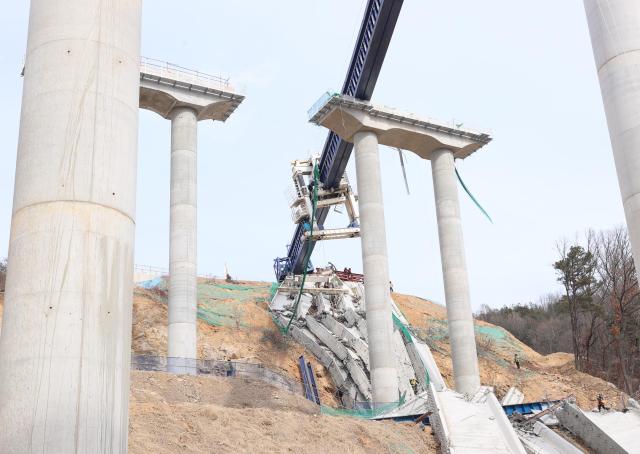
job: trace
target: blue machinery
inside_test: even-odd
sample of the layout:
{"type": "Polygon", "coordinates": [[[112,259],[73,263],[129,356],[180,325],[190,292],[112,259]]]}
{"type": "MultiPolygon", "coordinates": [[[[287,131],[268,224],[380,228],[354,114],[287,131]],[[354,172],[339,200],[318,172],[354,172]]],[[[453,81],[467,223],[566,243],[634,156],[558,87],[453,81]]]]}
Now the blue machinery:
{"type": "MultiPolygon", "coordinates": [[[[522,415],[528,415],[545,410],[553,406],[553,405],[562,402],[559,400],[554,400],[552,401],[545,401],[525,403],[518,404],[504,405],[502,407],[505,413],[508,417],[512,416],[516,412],[522,415]]],[[[430,425],[429,418],[422,415],[417,414],[413,415],[408,415],[399,417],[385,418],[377,418],[380,419],[391,419],[397,422],[417,422],[418,418],[423,425],[430,425]]]]}
{"type": "Polygon", "coordinates": [[[303,387],[306,399],[310,400],[320,406],[320,400],[318,391],[315,379],[315,375],[311,363],[305,361],[304,356],[300,356],[298,360],[298,365],[302,380],[303,387]]]}
{"type": "MultiPolygon", "coordinates": [[[[404,0],[369,0],[366,9],[341,94],[364,100],[370,100],[378,77],[404,0]]],[[[339,184],[351,154],[353,145],[341,139],[331,131],[325,142],[320,159],[320,182],[327,188],[334,188],[339,184]]],[[[305,240],[303,224],[298,224],[288,248],[288,256],[274,259],[274,270],[278,281],[282,281],[288,273],[302,274],[307,252],[312,253],[315,243],[312,239],[305,240]],[[310,248],[305,247],[305,241],[312,241],[310,248]]],[[[320,207],[315,214],[318,225],[322,226],[329,212],[329,207],[320,207]]]]}

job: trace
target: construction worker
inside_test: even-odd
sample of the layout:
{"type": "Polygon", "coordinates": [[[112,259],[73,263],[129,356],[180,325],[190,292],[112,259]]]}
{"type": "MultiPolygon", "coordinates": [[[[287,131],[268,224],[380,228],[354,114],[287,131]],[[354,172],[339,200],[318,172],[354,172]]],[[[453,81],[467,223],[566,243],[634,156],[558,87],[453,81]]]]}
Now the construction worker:
{"type": "Polygon", "coordinates": [[[597,400],[598,412],[601,412],[602,409],[607,410],[610,408],[606,407],[603,395],[600,392],[597,396],[597,400]]]}
{"type": "Polygon", "coordinates": [[[514,355],[514,362],[518,370],[520,369],[520,363],[519,358],[517,353],[515,354],[514,355]]]}
{"type": "Polygon", "coordinates": [[[226,376],[229,377],[234,377],[235,375],[235,369],[233,363],[229,360],[227,360],[226,376]]]}
{"type": "Polygon", "coordinates": [[[410,381],[411,386],[413,390],[416,395],[418,394],[418,389],[417,387],[418,383],[416,379],[415,378],[411,378],[410,381]]]}
{"type": "Polygon", "coordinates": [[[394,291],[392,281],[389,281],[390,291],[392,294],[394,291]]]}

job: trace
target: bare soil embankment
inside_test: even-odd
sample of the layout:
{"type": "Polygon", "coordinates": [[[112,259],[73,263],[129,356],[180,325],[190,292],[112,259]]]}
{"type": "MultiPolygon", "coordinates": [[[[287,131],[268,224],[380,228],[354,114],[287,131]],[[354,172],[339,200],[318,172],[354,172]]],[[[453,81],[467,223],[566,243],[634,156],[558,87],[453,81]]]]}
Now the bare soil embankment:
{"type": "Polygon", "coordinates": [[[376,453],[436,453],[436,443],[429,430],[423,430],[414,424],[369,421],[355,418],[329,416],[318,414],[318,407],[303,398],[255,381],[233,378],[175,376],[163,373],[132,371],[129,436],[129,452],[133,454],[206,453],[376,453]]]}

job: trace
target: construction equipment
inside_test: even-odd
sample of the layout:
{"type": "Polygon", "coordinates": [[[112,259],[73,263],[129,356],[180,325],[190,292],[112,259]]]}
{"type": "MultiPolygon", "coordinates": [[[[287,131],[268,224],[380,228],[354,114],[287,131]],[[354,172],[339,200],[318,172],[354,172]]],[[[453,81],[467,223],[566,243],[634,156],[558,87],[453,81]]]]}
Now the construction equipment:
{"type": "Polygon", "coordinates": [[[318,391],[312,366],[310,362],[306,362],[304,357],[302,354],[298,359],[298,365],[301,376],[303,387],[305,393],[305,397],[309,400],[320,406],[320,400],[318,391]]]}
{"type": "MultiPolygon", "coordinates": [[[[365,12],[356,44],[341,93],[363,100],[370,100],[379,74],[404,0],[368,0],[365,12]]],[[[344,180],[344,172],[354,144],[345,142],[332,132],[327,137],[319,162],[321,191],[334,191],[341,187],[344,180]]],[[[288,246],[287,257],[275,258],[274,269],[278,281],[282,281],[288,273],[300,274],[304,272],[304,263],[311,263],[306,257],[312,253],[316,240],[339,237],[344,238],[344,232],[319,236],[305,236],[305,222],[296,222],[296,227],[292,240],[288,246]],[[307,242],[310,242],[311,247],[307,247],[307,242]]],[[[315,218],[321,230],[331,206],[318,204],[315,218]]],[[[302,208],[299,215],[304,216],[302,208]]],[[[294,214],[294,221],[299,218],[294,214]]]]}

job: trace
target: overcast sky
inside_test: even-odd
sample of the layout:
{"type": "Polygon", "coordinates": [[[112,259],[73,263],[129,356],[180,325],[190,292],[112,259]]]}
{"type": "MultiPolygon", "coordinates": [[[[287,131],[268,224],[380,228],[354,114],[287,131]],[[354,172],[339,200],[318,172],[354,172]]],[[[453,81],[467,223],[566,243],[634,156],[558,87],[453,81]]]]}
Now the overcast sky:
{"type": "MultiPolygon", "coordinates": [[[[533,2],[494,0],[405,0],[372,101],[421,115],[457,123],[491,133],[495,140],[458,166],[464,180],[495,221],[491,225],[464,194],[460,194],[473,309],[538,300],[539,296],[558,289],[552,267],[555,241],[588,228],[610,228],[622,223],[624,219],[583,7],[581,0],[540,0],[533,2]]],[[[272,259],[284,255],[294,229],[284,193],[290,183],[290,161],[321,151],[327,131],[307,123],[306,111],[324,91],[341,89],[365,5],[365,0],[284,1],[148,0],[143,4],[142,55],[227,77],[247,99],[226,123],[199,123],[198,272],[222,275],[226,261],[234,278],[273,281],[272,259]]],[[[397,290],[444,302],[430,164],[408,153],[407,170],[411,194],[407,196],[396,150],[381,147],[383,180],[391,278],[397,290]]],[[[141,110],[140,121],[137,198],[136,263],[168,268],[169,177],[170,123],[155,114],[141,110]]],[[[8,2],[0,18],[0,147],[0,256],[7,256],[22,84],[20,73],[26,43],[28,2],[8,2]]],[[[361,270],[359,239],[320,243],[312,257],[316,267],[329,262],[361,270]]],[[[331,213],[332,225],[347,225],[346,215],[331,213]]],[[[355,183],[352,160],[347,171],[355,183]]]]}

